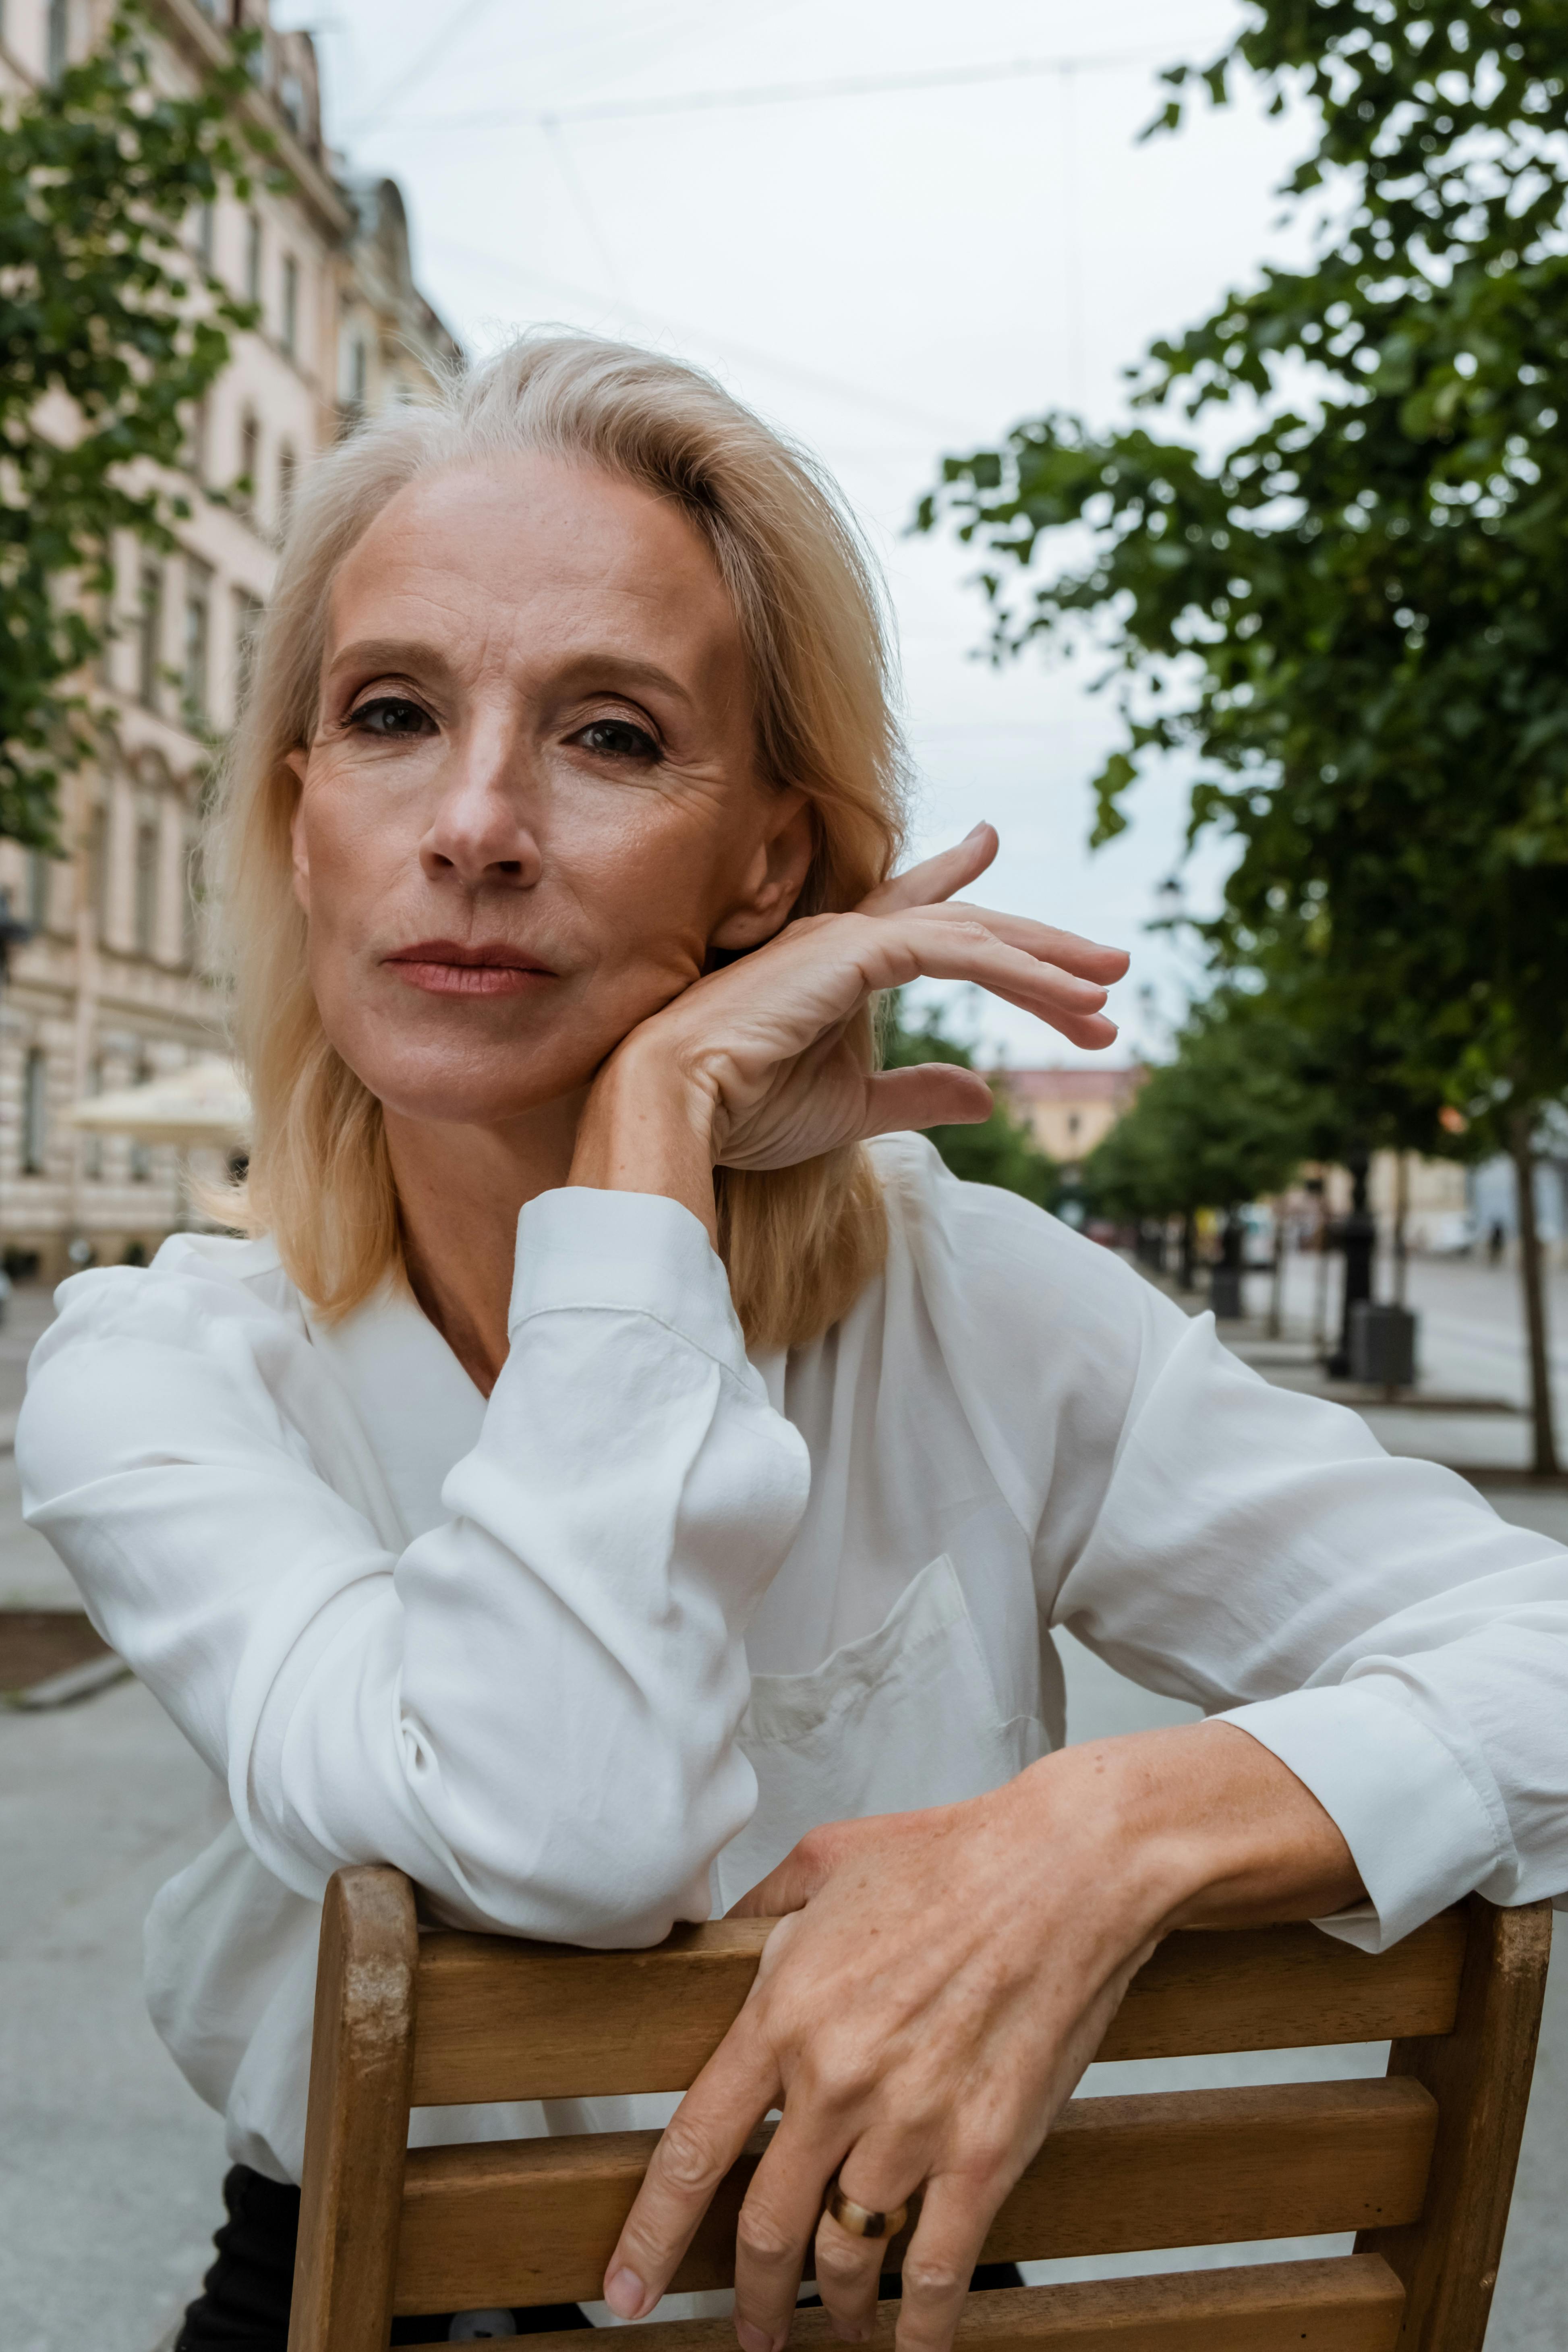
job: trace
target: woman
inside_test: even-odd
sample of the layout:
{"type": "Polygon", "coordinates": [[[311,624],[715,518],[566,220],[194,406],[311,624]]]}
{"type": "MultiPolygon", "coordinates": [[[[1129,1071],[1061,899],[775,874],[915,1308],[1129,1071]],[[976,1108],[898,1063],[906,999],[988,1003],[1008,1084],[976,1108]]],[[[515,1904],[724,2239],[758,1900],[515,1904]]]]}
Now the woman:
{"type": "MultiPolygon", "coordinates": [[[[1474,1886],[1514,1903],[1568,1886],[1565,1557],[1434,1465],[1387,1459],[1352,1415],[1268,1388],[1130,1270],[1014,1197],[954,1183],[910,1128],[985,1115],[984,1082],[948,1066],[873,1076],[869,1013],[878,992],[925,976],[978,983],[1091,1047],[1121,954],[955,900],[994,855],[990,829],[899,880],[900,750],[878,594],[841,509],[811,467],[698,373],[634,350],[562,338],[509,351],[434,411],[397,411],[321,463],[289,534],[213,845],[256,1124],[239,1239],[177,1236],[151,1267],[77,1276],[37,1354],[18,1444],[29,1514],[74,1570],[95,1621],[226,1785],[234,1825],[158,1898],[147,1932],[153,2015],[186,2076],[228,2119],[231,2221],[185,2345],[281,2346],[321,1888],[344,1862],[394,1862],[445,1920],[595,1945],[645,1944],[725,1906],[782,1919],[753,1999],[668,2131],[605,2281],[606,2316],[646,2316],[738,2146],[770,2105],[784,2116],[740,2222],[734,2314],[744,2352],[783,2344],[804,2272],[847,2340],[868,2332],[887,2214],[921,2191],[899,2327],[906,2352],[947,2347],[989,2219],[1094,2050],[1133,1969],[1174,1923],[1307,1917],[1375,1948],[1474,1886]],[[1065,1750],[1056,1622],[1147,1684],[1202,1704],[1208,1722],[1065,1750]]],[[[431,2138],[614,2126],[630,2106],[606,2101],[418,2118],[431,2138]]]]}

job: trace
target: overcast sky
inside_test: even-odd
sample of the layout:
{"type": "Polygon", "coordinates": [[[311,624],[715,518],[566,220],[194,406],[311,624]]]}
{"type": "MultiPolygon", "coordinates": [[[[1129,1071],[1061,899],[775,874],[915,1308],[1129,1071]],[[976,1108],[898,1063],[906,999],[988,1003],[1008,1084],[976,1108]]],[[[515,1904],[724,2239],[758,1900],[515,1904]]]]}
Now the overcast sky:
{"type": "MultiPolygon", "coordinates": [[[[700,361],[752,405],[816,448],[837,475],[888,569],[900,622],[910,738],[921,777],[919,843],[935,846],[985,816],[999,825],[1004,852],[986,886],[995,902],[1126,944],[1135,961],[1112,1009],[1125,1026],[1112,1060],[1159,1044],[1193,960],[1142,931],[1178,856],[1185,795],[1174,772],[1140,788],[1129,835],[1091,855],[1088,786],[1115,730],[1114,709],[1088,691],[1092,668],[1030,656],[1000,673],[973,657],[986,627],[969,555],[952,541],[910,541],[904,528],[942,452],[984,444],[1022,416],[1060,405],[1103,424],[1122,412],[1121,372],[1154,335],[1178,328],[1286,245],[1272,192],[1308,134],[1299,115],[1268,121],[1251,100],[1140,147],[1162,64],[1210,60],[1240,18],[1236,0],[987,0],[959,9],[949,0],[335,0],[326,18],[302,0],[273,0],[276,22],[312,25],[321,44],[330,138],[360,167],[395,174],[410,205],[419,283],[470,352],[543,320],[623,335],[700,361]],[[919,87],[742,101],[740,96],[827,80],[930,76],[919,87]],[[711,96],[724,102],[657,111],[650,102],[711,96]],[[980,68],[1062,66],[966,80],[980,68]]],[[[973,1032],[1016,1064],[1080,1058],[1022,1013],[995,1006],[973,1032]]],[[[1212,897],[1217,852],[1190,869],[1188,903],[1212,897]]]]}

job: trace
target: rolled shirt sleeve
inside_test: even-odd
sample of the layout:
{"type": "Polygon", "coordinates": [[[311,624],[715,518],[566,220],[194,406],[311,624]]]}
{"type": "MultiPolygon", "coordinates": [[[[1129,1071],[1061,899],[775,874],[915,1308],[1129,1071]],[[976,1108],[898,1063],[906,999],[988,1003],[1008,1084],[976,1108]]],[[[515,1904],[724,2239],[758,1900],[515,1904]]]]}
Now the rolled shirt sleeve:
{"type": "Polygon", "coordinates": [[[1269,1385],[1219,1345],[1210,1317],[1172,1321],[1163,1308],[1151,1320],[1120,1441],[1091,1531],[1056,1586],[1052,1614],[1123,1674],[1237,1725],[1272,1751],[1317,1795],[1345,1837],[1367,1893],[1367,1904],[1320,1924],[1345,1938],[1378,1950],[1472,1888],[1502,1905],[1562,1895],[1568,1885],[1568,1552],[1544,1537],[1504,1522],[1467,1482],[1434,1463],[1389,1456],[1354,1412],[1269,1385]]]}
{"type": "Polygon", "coordinates": [[[311,1896],[342,1863],[386,1860],[408,1871],[451,1920],[589,1944],[657,1941],[678,1917],[707,1916],[709,1862],[751,1815],[756,1781],[736,1738],[750,1690],[743,1634],[757,1601],[792,1543],[810,1486],[807,1453],[748,1361],[723,1269],[696,1218],[664,1198],[574,1188],[543,1195],[522,1212],[506,1360],[472,1450],[447,1475],[445,1522],[400,1549],[340,1487],[357,1443],[344,1399],[312,1358],[309,1335],[230,1285],[174,1270],[79,1277],[37,1353],[17,1441],[26,1513],[76,1575],[94,1619],[225,1781],[247,1842],[279,1879],[311,1896]]]}

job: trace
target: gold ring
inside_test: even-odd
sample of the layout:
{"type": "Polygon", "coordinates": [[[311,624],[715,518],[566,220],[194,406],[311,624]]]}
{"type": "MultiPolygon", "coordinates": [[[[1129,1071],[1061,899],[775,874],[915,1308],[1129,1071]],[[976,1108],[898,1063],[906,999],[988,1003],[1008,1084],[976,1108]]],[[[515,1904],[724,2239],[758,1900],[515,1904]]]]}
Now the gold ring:
{"type": "Polygon", "coordinates": [[[904,2227],[910,2207],[904,2203],[889,2211],[868,2209],[850,2199],[843,2192],[836,2176],[828,2189],[825,2210],[838,2225],[849,2233],[868,2241],[884,2242],[893,2238],[904,2227]]]}

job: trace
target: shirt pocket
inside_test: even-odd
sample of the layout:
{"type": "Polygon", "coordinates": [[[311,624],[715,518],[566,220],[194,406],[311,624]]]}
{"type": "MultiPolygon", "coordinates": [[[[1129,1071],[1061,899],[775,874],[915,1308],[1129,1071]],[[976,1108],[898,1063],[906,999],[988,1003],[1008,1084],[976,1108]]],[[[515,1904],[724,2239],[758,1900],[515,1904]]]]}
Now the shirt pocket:
{"type": "Polygon", "coordinates": [[[819,1668],[805,1675],[755,1675],[739,1740],[758,1778],[758,1803],[749,1824],[719,1853],[713,1869],[715,1909],[726,1910],[772,1869],[808,1831],[827,1822],[960,1801],[998,1786],[1046,1751],[1045,1730],[1033,1716],[1005,1720],[953,1562],[945,1553],[924,1567],[875,1632],[836,1651],[819,1668]]]}

